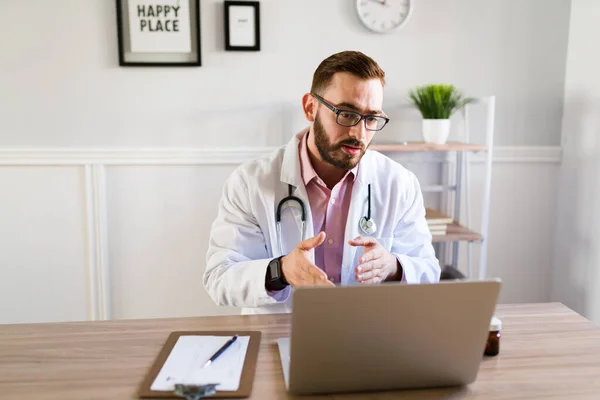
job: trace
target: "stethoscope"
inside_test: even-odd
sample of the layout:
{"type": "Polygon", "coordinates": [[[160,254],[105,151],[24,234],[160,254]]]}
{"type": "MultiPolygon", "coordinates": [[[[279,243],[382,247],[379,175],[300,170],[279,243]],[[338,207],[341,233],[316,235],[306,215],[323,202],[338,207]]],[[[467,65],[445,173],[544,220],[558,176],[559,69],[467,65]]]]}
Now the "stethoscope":
{"type": "MultiPolygon", "coordinates": [[[[288,183],[288,196],[282,199],[277,206],[276,215],[276,226],[278,241],[278,245],[280,254],[283,254],[282,248],[281,229],[281,211],[282,207],[286,202],[291,201],[297,202],[300,206],[302,214],[301,221],[301,240],[305,240],[306,224],[306,210],[303,201],[299,198],[292,195],[293,186],[288,183]]],[[[359,227],[364,233],[370,235],[376,232],[377,228],[376,224],[371,218],[371,185],[368,183],[368,206],[367,215],[362,217],[359,221],[359,227]]]]}

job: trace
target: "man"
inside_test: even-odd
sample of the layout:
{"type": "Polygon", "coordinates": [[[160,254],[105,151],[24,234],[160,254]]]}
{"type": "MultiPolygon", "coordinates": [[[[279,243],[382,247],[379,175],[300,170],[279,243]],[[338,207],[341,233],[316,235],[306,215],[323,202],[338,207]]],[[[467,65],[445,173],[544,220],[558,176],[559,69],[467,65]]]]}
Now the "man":
{"type": "Polygon", "coordinates": [[[381,154],[367,149],[377,131],[382,129],[389,121],[382,109],[385,74],[374,60],[359,52],[347,51],[332,55],[323,61],[314,73],[311,91],[302,97],[302,108],[310,126],[295,136],[288,145],[268,156],[242,165],[234,171],[225,183],[217,217],[212,227],[203,284],[211,297],[219,305],[242,307],[242,314],[291,312],[291,289],[304,285],[320,285],[377,284],[388,281],[402,281],[408,283],[437,282],[440,277],[440,267],[432,246],[419,184],[413,173],[381,154]]]}

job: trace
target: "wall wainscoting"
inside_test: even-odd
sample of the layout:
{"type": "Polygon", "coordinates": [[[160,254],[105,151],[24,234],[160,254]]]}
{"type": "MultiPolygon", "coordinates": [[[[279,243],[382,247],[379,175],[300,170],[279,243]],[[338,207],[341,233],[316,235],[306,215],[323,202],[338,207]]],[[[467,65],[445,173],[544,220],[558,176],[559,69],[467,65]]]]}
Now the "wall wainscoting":
{"type": "MultiPolygon", "coordinates": [[[[203,291],[201,281],[203,257],[211,221],[215,214],[222,182],[237,164],[269,154],[274,148],[241,148],[177,149],[0,149],[0,184],[8,189],[0,204],[7,211],[8,228],[0,231],[0,240],[7,244],[8,253],[0,254],[0,264],[6,265],[0,300],[5,304],[12,303],[5,296],[21,296],[12,309],[0,313],[0,323],[78,320],[95,320],[237,313],[236,309],[216,308],[203,291]],[[49,236],[55,236],[52,257],[29,255],[25,249],[36,252],[35,245],[49,236]],[[34,209],[39,205],[58,213],[55,221],[36,217],[34,209]],[[34,280],[31,289],[10,289],[25,279],[34,280]],[[20,231],[33,232],[23,238],[12,234],[20,231]],[[63,311],[61,304],[82,303],[63,311]],[[50,275],[35,282],[41,270],[50,275]],[[50,197],[45,196],[57,185],[61,187],[50,197]],[[53,294],[43,293],[49,285],[53,294]],[[166,167],[181,166],[175,171],[166,167]],[[60,247],[67,240],[71,245],[60,247]],[[84,284],[85,290],[75,289],[84,284]]],[[[488,256],[491,273],[497,272],[504,260],[493,258],[506,253],[506,246],[513,246],[514,232],[493,223],[519,211],[522,204],[511,203],[514,192],[503,195],[505,187],[536,188],[534,198],[524,199],[523,207],[535,207],[536,202],[553,197],[556,184],[553,178],[561,160],[561,148],[552,146],[499,146],[494,148],[492,158],[494,166],[492,218],[488,256]]],[[[508,301],[545,300],[549,291],[545,283],[526,296],[518,292],[529,283],[517,283],[519,270],[528,259],[502,273],[509,286],[504,298],[508,301]]],[[[550,202],[533,212],[532,219],[522,223],[538,225],[530,230],[552,227],[542,222],[552,217],[554,202],[550,202]]],[[[476,152],[469,160],[474,166],[473,180],[478,180],[477,168],[483,168],[484,155],[476,152]]],[[[538,241],[532,250],[541,254],[551,252],[552,241],[538,241]]]]}

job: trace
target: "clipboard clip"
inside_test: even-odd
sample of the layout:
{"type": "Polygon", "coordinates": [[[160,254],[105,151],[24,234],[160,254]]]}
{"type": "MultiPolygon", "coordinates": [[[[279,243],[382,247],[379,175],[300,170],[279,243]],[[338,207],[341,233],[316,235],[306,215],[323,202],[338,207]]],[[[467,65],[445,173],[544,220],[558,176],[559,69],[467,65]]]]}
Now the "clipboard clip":
{"type": "Polygon", "coordinates": [[[205,397],[210,396],[216,393],[216,386],[220,385],[217,383],[210,383],[212,384],[197,385],[175,384],[174,387],[174,394],[178,396],[186,398],[186,400],[198,400],[205,397]]]}

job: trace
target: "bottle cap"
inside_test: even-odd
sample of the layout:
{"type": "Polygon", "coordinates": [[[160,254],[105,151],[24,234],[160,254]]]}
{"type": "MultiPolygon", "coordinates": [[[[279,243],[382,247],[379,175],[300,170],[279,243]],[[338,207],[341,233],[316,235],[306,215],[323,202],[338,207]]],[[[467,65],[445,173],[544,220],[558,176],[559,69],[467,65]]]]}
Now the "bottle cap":
{"type": "Polygon", "coordinates": [[[489,330],[492,331],[500,331],[502,326],[501,320],[498,318],[494,316],[491,321],[489,330]]]}

